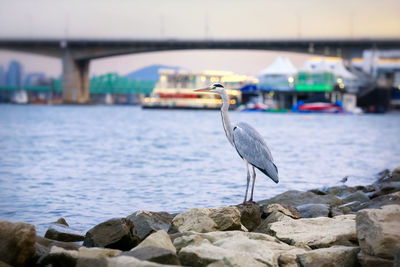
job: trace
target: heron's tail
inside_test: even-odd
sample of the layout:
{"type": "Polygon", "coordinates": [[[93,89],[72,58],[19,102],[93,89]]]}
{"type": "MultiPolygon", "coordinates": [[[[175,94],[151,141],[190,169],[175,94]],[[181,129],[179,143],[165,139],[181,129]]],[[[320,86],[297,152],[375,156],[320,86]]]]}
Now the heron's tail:
{"type": "Polygon", "coordinates": [[[257,167],[257,168],[272,180],[276,183],[279,183],[278,170],[278,169],[274,163],[270,161],[268,161],[267,168],[261,168],[257,167]]]}

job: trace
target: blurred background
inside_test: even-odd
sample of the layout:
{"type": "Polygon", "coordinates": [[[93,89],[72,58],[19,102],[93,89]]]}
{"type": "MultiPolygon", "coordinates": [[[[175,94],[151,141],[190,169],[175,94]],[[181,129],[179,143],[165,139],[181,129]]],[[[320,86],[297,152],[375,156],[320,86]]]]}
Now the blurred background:
{"type": "Polygon", "coordinates": [[[256,199],[264,199],[289,189],[307,189],[332,185],[347,175],[349,184],[367,184],[374,180],[374,175],[383,169],[396,167],[400,161],[399,115],[400,101],[400,2],[396,0],[283,1],[243,0],[193,1],[174,0],[58,1],[0,0],[0,161],[0,218],[30,222],[43,229],[48,222],[64,216],[83,229],[107,218],[126,215],[138,209],[162,210],[174,212],[197,206],[214,206],[238,203],[243,199],[245,184],[245,166],[225,138],[218,112],[221,101],[216,95],[193,94],[193,90],[219,81],[228,89],[233,121],[248,121],[266,138],[279,169],[281,184],[275,185],[260,175],[255,193],[256,199]]]}

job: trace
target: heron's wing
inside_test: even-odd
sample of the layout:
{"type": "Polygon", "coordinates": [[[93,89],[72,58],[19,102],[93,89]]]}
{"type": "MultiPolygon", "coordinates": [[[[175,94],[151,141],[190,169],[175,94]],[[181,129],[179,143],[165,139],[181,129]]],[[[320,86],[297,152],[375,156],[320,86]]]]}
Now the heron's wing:
{"type": "Polygon", "coordinates": [[[252,165],[256,167],[261,171],[268,176],[277,183],[279,181],[278,174],[278,170],[273,161],[271,153],[269,149],[261,135],[252,127],[248,123],[241,122],[236,125],[233,130],[233,142],[236,149],[240,156],[248,161],[252,165]]]}

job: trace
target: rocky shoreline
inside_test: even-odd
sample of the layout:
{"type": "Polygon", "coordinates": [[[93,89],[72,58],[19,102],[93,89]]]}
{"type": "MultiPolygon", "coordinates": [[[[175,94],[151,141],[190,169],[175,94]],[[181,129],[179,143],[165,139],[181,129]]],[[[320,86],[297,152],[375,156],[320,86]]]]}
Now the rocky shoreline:
{"type": "Polygon", "coordinates": [[[194,208],[178,214],[170,214],[166,212],[137,211],[126,218],[111,219],[97,225],[85,233],[72,227],[62,218],[50,225],[44,237],[38,236],[33,225],[0,221],[0,267],[5,266],[163,266],[167,265],[198,266],[392,266],[400,266],[400,167],[391,172],[387,170],[381,172],[378,180],[373,185],[349,187],[345,185],[306,191],[291,190],[257,203],[247,203],[239,205],[215,208],[194,208]]]}

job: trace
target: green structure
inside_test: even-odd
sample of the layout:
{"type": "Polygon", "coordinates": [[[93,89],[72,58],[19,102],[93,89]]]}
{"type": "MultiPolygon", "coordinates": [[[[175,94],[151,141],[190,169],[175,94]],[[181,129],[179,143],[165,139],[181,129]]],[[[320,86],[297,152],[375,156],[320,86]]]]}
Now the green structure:
{"type": "MultiPolygon", "coordinates": [[[[148,81],[134,80],[124,77],[120,76],[115,73],[110,73],[92,78],[90,80],[90,94],[149,94],[152,92],[156,82],[154,81],[148,81]]],[[[48,92],[52,91],[56,93],[62,93],[62,79],[58,79],[54,80],[52,86],[24,86],[20,87],[14,86],[0,86],[0,91],[6,91],[10,92],[20,90],[24,90],[28,92],[48,92]]]]}
{"type": "Polygon", "coordinates": [[[296,82],[295,87],[296,91],[315,92],[332,92],[334,88],[335,85],[334,74],[329,72],[316,73],[306,72],[299,72],[296,77],[296,82]]]}

